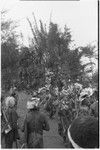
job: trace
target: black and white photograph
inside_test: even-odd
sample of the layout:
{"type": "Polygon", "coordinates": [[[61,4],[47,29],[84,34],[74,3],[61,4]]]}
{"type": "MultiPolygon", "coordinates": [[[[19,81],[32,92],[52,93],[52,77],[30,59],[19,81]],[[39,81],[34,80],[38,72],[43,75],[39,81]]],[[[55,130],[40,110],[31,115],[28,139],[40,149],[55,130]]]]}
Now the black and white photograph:
{"type": "Polygon", "coordinates": [[[95,148],[99,149],[99,12],[100,0],[50,0],[52,1],[44,0],[1,0],[0,4],[1,18],[1,49],[0,54],[1,62],[0,60],[1,80],[0,79],[1,99],[1,141],[0,148],[3,149],[32,149],[36,148],[53,149],[70,149],[95,148]]]}

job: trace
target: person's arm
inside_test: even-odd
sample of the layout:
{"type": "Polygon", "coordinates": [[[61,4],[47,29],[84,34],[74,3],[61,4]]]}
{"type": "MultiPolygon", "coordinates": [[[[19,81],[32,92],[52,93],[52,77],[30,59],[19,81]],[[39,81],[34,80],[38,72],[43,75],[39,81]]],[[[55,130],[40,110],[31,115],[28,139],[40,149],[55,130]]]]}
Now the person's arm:
{"type": "Polygon", "coordinates": [[[13,129],[17,129],[17,127],[18,115],[16,111],[14,110],[12,111],[11,112],[11,121],[12,127],[13,129]]]}
{"type": "Polygon", "coordinates": [[[24,121],[23,127],[22,128],[22,132],[24,132],[24,139],[23,140],[25,141],[23,141],[26,147],[27,147],[28,136],[27,125],[27,116],[24,121]]]}
{"type": "Polygon", "coordinates": [[[89,115],[90,114],[92,116],[94,116],[94,105],[93,103],[90,107],[89,115]]]}
{"type": "Polygon", "coordinates": [[[21,131],[24,132],[25,130],[26,118],[25,118],[22,126],[21,131]]]}
{"type": "Polygon", "coordinates": [[[47,117],[45,116],[44,116],[43,129],[44,130],[49,131],[50,129],[50,128],[47,117]]]}

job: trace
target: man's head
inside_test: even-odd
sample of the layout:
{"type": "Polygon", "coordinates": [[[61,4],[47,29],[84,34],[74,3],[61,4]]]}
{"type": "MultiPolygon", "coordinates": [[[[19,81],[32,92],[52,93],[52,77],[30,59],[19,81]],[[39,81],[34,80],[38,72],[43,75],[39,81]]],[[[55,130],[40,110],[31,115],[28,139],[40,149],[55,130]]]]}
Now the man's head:
{"type": "Polygon", "coordinates": [[[8,97],[6,97],[5,102],[6,107],[9,108],[13,108],[15,105],[15,98],[10,96],[8,97]]]}
{"type": "Polygon", "coordinates": [[[99,135],[98,122],[96,118],[92,117],[80,117],[76,119],[72,122],[72,123],[68,130],[68,136],[69,140],[74,148],[98,148],[99,146],[99,135]]]}
{"type": "Polygon", "coordinates": [[[36,97],[32,97],[28,102],[27,100],[27,109],[30,110],[38,107],[39,105],[40,99],[36,97]]]}

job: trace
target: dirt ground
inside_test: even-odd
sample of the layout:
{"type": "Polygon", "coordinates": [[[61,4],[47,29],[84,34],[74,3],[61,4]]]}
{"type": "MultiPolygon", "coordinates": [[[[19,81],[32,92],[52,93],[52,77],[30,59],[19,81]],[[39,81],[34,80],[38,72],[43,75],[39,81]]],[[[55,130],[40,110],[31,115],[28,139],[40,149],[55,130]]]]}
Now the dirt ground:
{"type": "Polygon", "coordinates": [[[65,148],[62,138],[59,136],[57,129],[57,122],[54,120],[49,120],[50,130],[49,132],[44,131],[44,148],[65,148]]]}

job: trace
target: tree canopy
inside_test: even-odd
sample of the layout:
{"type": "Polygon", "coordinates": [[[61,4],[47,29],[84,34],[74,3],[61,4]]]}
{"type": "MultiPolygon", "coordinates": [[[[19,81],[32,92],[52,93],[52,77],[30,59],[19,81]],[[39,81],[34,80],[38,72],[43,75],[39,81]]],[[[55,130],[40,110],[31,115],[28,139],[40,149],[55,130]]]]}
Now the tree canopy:
{"type": "Polygon", "coordinates": [[[16,28],[16,24],[10,20],[4,21],[3,17],[2,19],[1,28],[2,34],[1,38],[2,40],[1,46],[1,50],[2,74],[2,84],[11,86],[13,80],[16,80],[19,84],[25,88],[29,88],[36,89],[45,85],[46,83],[46,75],[47,71],[52,72],[51,81],[52,88],[57,86],[61,91],[62,86],[63,88],[63,83],[67,83],[66,84],[78,82],[83,84],[91,82],[90,81],[88,77],[86,77],[87,72],[94,72],[91,69],[86,71],[86,66],[90,65],[91,67],[93,63],[91,61],[87,63],[83,64],[81,62],[82,57],[84,56],[89,58],[90,59],[95,56],[94,55],[94,47],[90,45],[83,47],[78,47],[73,49],[72,50],[70,46],[72,43],[72,37],[70,29],[66,26],[64,27],[64,31],[62,32],[58,25],[56,23],[50,22],[49,25],[49,29],[41,20],[39,26],[38,28],[38,26],[35,18],[33,14],[33,22],[28,19],[30,18],[27,18],[33,37],[31,38],[30,39],[29,47],[27,47],[23,45],[18,44],[17,39],[18,37],[14,29],[16,28]],[[8,80],[9,82],[6,81],[8,80]]]}

